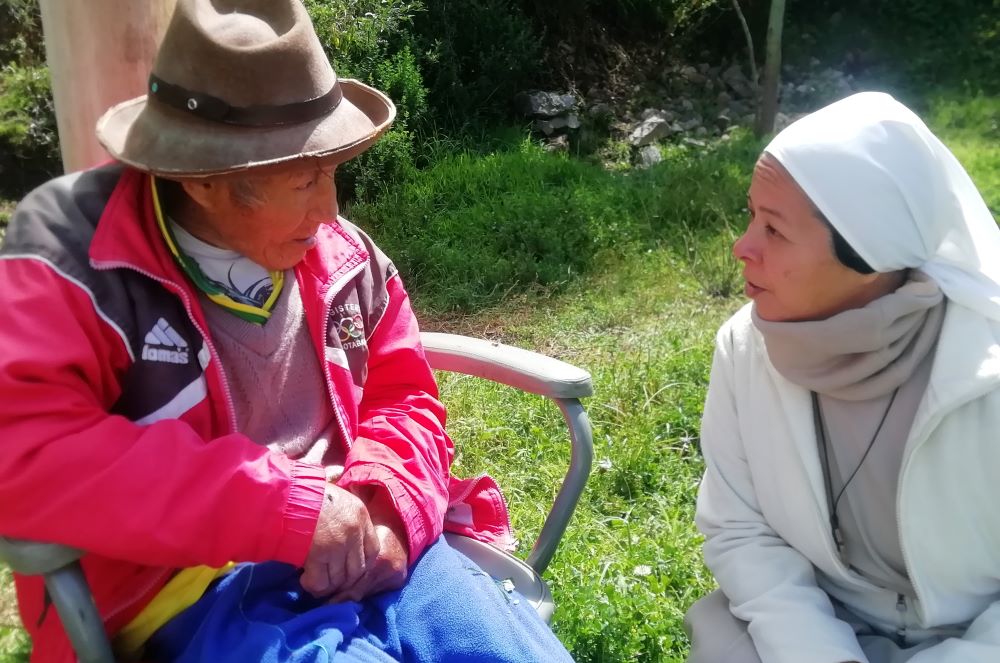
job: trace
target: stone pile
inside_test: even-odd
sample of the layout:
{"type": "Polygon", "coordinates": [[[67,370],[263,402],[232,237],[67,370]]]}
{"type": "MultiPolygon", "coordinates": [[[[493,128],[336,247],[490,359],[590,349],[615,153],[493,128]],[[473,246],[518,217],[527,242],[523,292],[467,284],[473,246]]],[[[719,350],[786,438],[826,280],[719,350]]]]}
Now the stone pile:
{"type": "MultiPolygon", "coordinates": [[[[711,142],[728,139],[730,132],[738,126],[750,127],[754,125],[757,102],[757,84],[746,74],[744,65],[737,61],[722,65],[696,64],[677,64],[666,67],[658,76],[633,92],[647,100],[645,108],[638,115],[618,107],[622,102],[598,90],[588,90],[585,97],[593,101],[587,105],[572,94],[544,91],[522,92],[515,97],[514,104],[521,116],[531,119],[533,130],[545,137],[548,149],[563,150],[569,147],[569,133],[580,128],[582,114],[587,128],[608,127],[631,146],[633,163],[638,167],[649,167],[662,159],[657,143],[670,142],[703,149],[711,142]]],[[[775,131],[779,131],[803,115],[854,92],[856,87],[853,77],[832,68],[821,68],[815,59],[802,70],[783,67],[779,99],[780,107],[775,123],[775,131]]]]}
{"type": "Polygon", "coordinates": [[[532,91],[519,93],[514,100],[516,109],[522,116],[532,119],[532,129],[548,137],[563,134],[568,130],[579,129],[581,122],[577,111],[578,101],[574,95],[543,91],[532,91]]]}

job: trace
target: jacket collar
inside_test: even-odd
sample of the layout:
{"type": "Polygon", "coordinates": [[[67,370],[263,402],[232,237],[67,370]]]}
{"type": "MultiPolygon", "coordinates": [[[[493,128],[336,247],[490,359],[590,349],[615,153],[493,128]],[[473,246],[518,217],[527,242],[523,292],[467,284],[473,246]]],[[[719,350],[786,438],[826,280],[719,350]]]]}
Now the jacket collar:
{"type": "Polygon", "coordinates": [[[953,301],[949,301],[934,357],[930,380],[917,413],[911,432],[911,442],[917,437],[916,432],[928,425],[933,426],[943,415],[996,388],[1000,382],[1000,323],[986,317],[980,313],[953,301]]]}

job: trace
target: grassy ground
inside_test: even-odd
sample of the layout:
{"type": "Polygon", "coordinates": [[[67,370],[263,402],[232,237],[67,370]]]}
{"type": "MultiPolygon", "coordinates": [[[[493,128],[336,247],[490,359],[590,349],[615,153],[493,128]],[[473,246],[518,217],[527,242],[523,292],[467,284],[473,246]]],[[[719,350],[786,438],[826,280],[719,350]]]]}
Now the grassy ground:
{"type": "MultiPolygon", "coordinates": [[[[699,542],[692,523],[694,491],[702,469],[696,443],[714,330],[740,303],[734,299],[706,298],[687,268],[665,250],[656,250],[610,266],[599,276],[577,284],[561,297],[535,300],[530,311],[507,316],[487,315],[482,325],[496,338],[542,351],[587,368],[593,375],[597,397],[586,403],[595,432],[595,471],[571,528],[547,575],[558,605],[553,628],[580,661],[682,660],[686,647],[680,621],[687,606],[713,583],[699,561],[699,542]]],[[[540,398],[520,395],[470,378],[442,378],[443,395],[451,410],[451,433],[463,450],[455,471],[466,474],[486,470],[500,479],[512,507],[514,526],[528,538],[536,533],[568,461],[568,444],[556,409],[540,398]]],[[[481,325],[466,320],[470,333],[481,325]]]]}
{"type": "MultiPolygon", "coordinates": [[[[427,329],[443,329],[489,337],[542,351],[587,368],[593,375],[597,395],[586,403],[595,430],[596,468],[569,532],[547,575],[558,606],[553,627],[579,661],[682,661],[688,648],[680,622],[689,603],[714,585],[700,560],[700,540],[692,524],[694,496],[702,467],[696,444],[715,328],[742,303],[737,294],[738,272],[728,255],[728,245],[743,222],[741,207],[758,143],[744,136],[708,154],[668,150],[666,162],[645,173],[625,175],[539,151],[528,143],[490,155],[449,157],[376,205],[353,211],[401,265],[427,329]]],[[[539,528],[569,459],[558,411],[545,401],[468,378],[441,375],[442,393],[451,413],[450,430],[459,448],[455,472],[465,475],[486,471],[499,478],[512,507],[512,519],[526,547],[539,528]]],[[[997,139],[998,99],[930,99],[928,118],[967,167],[995,214],[1000,207],[1000,150],[997,139]]],[[[8,575],[0,574],[0,662],[25,660],[28,645],[16,627],[8,575]]]]}

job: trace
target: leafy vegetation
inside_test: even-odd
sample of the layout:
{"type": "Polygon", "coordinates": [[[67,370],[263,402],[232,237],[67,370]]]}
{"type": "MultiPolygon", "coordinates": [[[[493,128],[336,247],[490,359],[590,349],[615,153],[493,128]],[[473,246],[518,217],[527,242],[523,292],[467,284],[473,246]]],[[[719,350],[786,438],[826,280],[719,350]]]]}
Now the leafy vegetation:
{"type": "Polygon", "coordinates": [[[705,232],[734,222],[745,205],[745,176],[761,146],[746,134],[739,134],[707,154],[674,147],[669,160],[646,172],[610,173],[598,166],[560,155],[550,155],[530,140],[483,156],[468,152],[445,156],[401,185],[385,192],[375,203],[354,205],[351,216],[376,233],[380,243],[402,269],[421,303],[436,310],[472,310],[499,302],[508,291],[540,286],[555,287],[593,269],[603,256],[621,256],[666,246],[697,259],[697,274],[712,285],[708,289],[730,295],[732,270],[723,259],[713,263],[702,250],[705,232]]]}

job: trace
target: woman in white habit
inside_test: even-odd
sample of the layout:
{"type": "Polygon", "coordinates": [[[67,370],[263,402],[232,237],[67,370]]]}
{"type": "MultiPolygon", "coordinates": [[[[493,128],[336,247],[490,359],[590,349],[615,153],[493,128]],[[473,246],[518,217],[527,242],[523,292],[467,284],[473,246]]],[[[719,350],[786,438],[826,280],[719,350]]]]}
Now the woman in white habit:
{"type": "Polygon", "coordinates": [[[698,496],[696,523],[705,536],[704,557],[720,588],[691,607],[686,622],[692,637],[691,663],[1000,663],[1000,230],[975,186],[955,157],[911,111],[886,94],[861,92],[796,121],[769,144],[756,165],[749,192],[750,223],[733,250],[743,265],[749,302],[719,330],[702,428],[706,472],[698,496]]]}

